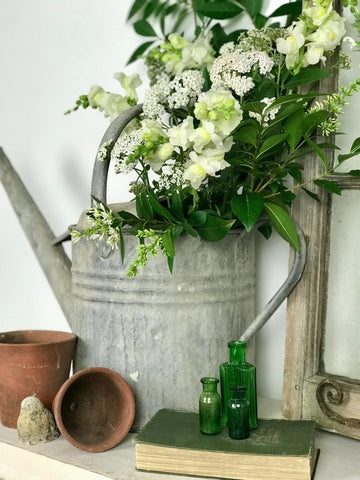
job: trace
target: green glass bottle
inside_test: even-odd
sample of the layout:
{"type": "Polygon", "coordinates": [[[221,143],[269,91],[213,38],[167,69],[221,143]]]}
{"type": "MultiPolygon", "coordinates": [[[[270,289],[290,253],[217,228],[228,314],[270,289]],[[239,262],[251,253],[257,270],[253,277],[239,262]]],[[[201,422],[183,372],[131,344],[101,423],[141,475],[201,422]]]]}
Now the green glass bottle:
{"type": "Polygon", "coordinates": [[[203,390],[199,399],[199,413],[200,431],[205,434],[218,434],[221,430],[221,401],[220,396],[217,390],[217,385],[219,382],[219,378],[209,377],[204,377],[200,379],[203,386],[203,390]]]}
{"type": "Polygon", "coordinates": [[[246,395],[247,387],[245,386],[236,386],[231,388],[231,398],[228,403],[228,426],[229,436],[234,439],[244,439],[249,437],[250,428],[249,415],[250,405],[246,395]]]}
{"type": "Polygon", "coordinates": [[[227,425],[228,421],[227,407],[231,396],[231,387],[242,385],[248,387],[246,392],[250,407],[250,429],[256,428],[258,423],[257,416],[256,372],[256,370],[254,366],[246,362],[245,359],[246,343],[242,341],[233,341],[228,343],[228,345],[230,352],[230,361],[220,365],[221,394],[222,410],[222,421],[223,425],[227,425]]]}

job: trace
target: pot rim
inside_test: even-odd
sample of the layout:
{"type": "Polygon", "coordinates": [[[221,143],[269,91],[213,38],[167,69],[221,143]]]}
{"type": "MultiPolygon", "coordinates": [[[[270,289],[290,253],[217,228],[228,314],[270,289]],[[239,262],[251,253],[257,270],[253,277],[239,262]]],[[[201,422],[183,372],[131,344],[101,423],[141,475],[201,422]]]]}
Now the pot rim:
{"type": "Polygon", "coordinates": [[[31,346],[49,345],[67,343],[75,341],[78,336],[71,332],[60,331],[56,330],[38,330],[19,330],[0,332],[0,348],[9,348],[14,347],[25,348],[31,346]],[[29,341],[16,341],[16,335],[24,340],[24,335],[29,335],[29,341]],[[40,335],[48,336],[48,339],[39,339],[40,335]],[[3,341],[9,336],[9,340],[13,339],[14,341],[3,341]],[[33,335],[34,341],[30,340],[33,335]]]}
{"type": "Polygon", "coordinates": [[[60,388],[54,398],[52,408],[56,423],[61,433],[66,440],[74,446],[82,450],[94,453],[106,451],[120,443],[125,437],[129,431],[134,421],[135,415],[135,401],[133,392],[126,380],[118,373],[111,369],[103,367],[89,367],[77,372],[68,379],[60,388]],[[91,374],[93,373],[103,373],[115,380],[117,384],[120,384],[122,389],[126,391],[126,394],[129,400],[129,410],[128,415],[122,423],[122,428],[116,436],[116,429],[107,443],[103,441],[99,444],[90,445],[84,444],[74,438],[68,431],[63,421],[62,414],[62,403],[65,395],[72,384],[85,375],[91,374]]]}

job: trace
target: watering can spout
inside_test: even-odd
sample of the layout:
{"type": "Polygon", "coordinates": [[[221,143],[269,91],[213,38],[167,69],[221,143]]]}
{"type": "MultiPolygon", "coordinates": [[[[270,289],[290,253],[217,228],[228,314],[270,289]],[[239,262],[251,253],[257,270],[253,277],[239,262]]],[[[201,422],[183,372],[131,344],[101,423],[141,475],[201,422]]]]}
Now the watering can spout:
{"type": "Polygon", "coordinates": [[[8,158],[0,146],[0,178],[15,212],[44,272],[57,300],[61,307],[69,324],[71,325],[71,313],[73,309],[73,296],[71,290],[71,262],[61,245],[54,245],[55,237],[48,224],[18,175],[12,166],[8,158]]]}

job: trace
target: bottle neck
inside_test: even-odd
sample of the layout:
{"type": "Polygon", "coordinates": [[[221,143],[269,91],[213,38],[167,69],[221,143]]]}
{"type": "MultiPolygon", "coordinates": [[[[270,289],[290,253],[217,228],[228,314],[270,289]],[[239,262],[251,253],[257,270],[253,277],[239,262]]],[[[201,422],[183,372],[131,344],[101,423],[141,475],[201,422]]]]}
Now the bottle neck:
{"type": "Polygon", "coordinates": [[[201,383],[203,384],[203,391],[206,392],[217,392],[217,384],[219,383],[219,379],[218,379],[214,377],[205,377],[201,379],[201,383]]]}
{"type": "Polygon", "coordinates": [[[244,363],[245,361],[245,357],[246,343],[241,341],[233,341],[228,344],[229,349],[230,353],[230,363],[244,363]]]}

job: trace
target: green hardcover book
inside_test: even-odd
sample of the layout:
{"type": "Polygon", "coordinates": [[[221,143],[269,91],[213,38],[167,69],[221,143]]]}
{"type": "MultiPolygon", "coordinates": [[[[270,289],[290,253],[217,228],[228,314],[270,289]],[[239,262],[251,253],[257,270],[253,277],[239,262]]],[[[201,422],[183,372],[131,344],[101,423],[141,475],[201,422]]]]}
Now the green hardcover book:
{"type": "Polygon", "coordinates": [[[187,475],[248,480],[311,480],[317,457],[314,445],[314,421],[260,420],[258,428],[252,431],[249,438],[242,440],[234,440],[229,437],[225,427],[219,435],[205,435],[200,432],[198,414],[194,413],[161,409],[150,421],[136,437],[136,469],[187,475]]]}

